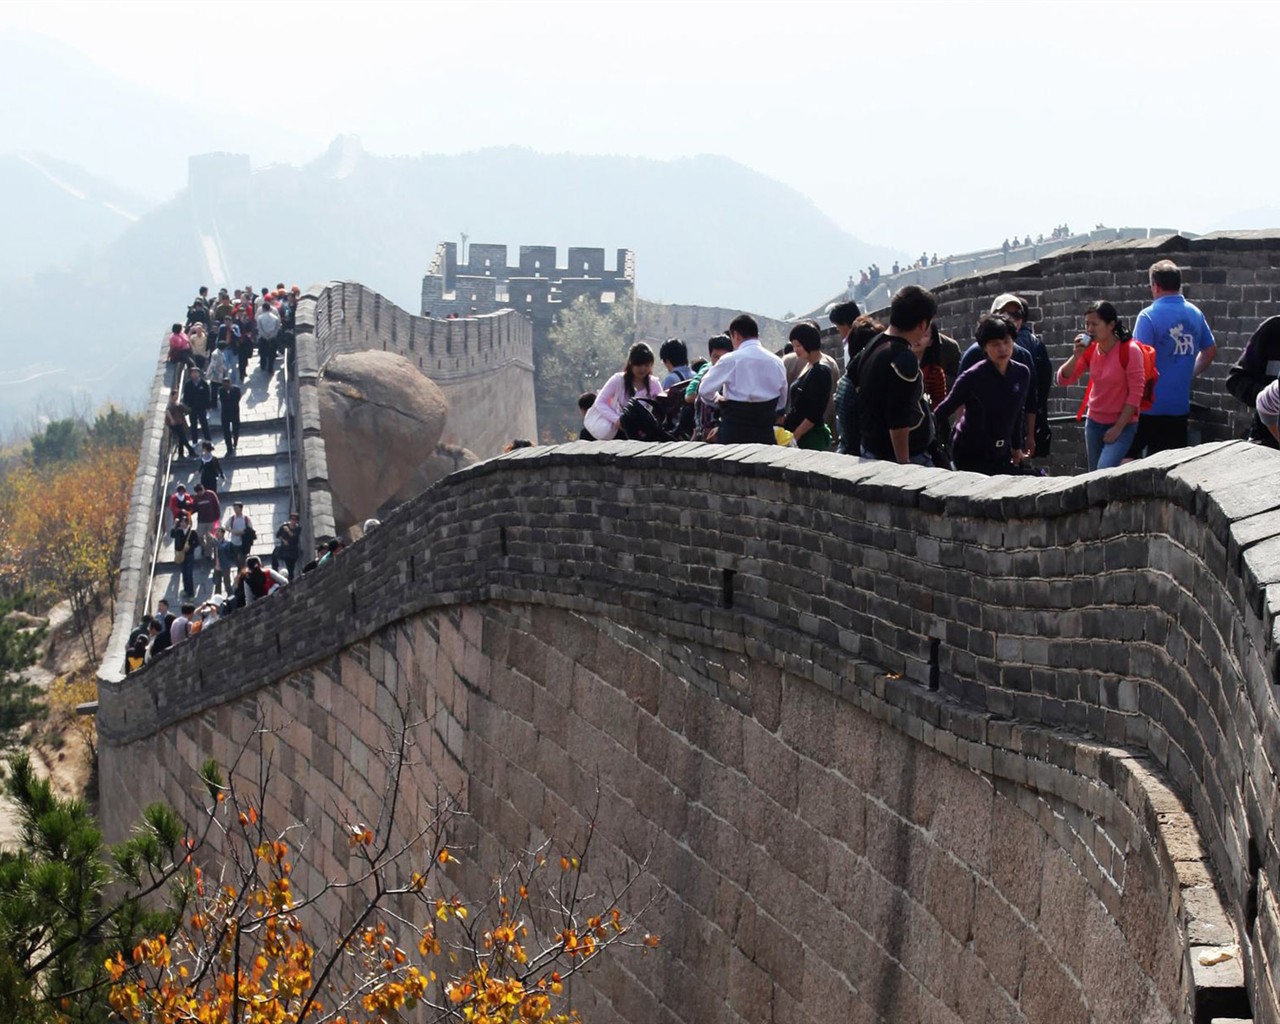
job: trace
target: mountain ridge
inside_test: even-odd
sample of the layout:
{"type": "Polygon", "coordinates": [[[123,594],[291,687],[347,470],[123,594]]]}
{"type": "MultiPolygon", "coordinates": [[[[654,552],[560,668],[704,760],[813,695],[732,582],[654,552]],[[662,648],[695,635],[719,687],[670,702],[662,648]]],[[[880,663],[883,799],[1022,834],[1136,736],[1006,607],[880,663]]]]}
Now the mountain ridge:
{"type": "Polygon", "coordinates": [[[10,416],[70,392],[94,401],[140,395],[165,327],[180,317],[199,285],[311,284],[332,279],[359,280],[413,313],[419,311],[421,281],[438,243],[466,233],[473,242],[508,243],[514,262],[520,244],[629,248],[636,252],[638,293],[652,300],[747,309],[775,317],[833,293],[852,269],[887,253],[846,234],[801,193],[720,155],[702,155],[670,161],[600,155],[544,154],[519,146],[490,147],[463,154],[386,157],[368,154],[353,137],[339,136],[323,153],[302,165],[237,166],[150,208],[104,243],[31,272],[0,274],[0,355],[7,370],[0,377],[0,404],[10,416]],[[49,308],[58,308],[76,323],[74,345],[48,344],[49,308]],[[225,281],[211,274],[210,267],[223,265],[225,281]]]}

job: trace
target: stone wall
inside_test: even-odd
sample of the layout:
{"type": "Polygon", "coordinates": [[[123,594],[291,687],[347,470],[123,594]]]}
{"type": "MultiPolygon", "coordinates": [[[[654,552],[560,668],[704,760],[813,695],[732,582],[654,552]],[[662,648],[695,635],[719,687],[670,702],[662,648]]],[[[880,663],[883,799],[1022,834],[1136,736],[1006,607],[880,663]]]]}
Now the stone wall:
{"type": "MultiPolygon", "coordinates": [[[[1244,436],[1253,415],[1225,390],[1226,371],[1237,360],[1254,329],[1280,306],[1280,234],[1259,231],[1216,234],[1192,239],[1174,235],[1091,243],[1047,258],[947,282],[937,287],[940,327],[967,347],[978,317],[999,293],[1014,292],[1030,304],[1033,326],[1047,346],[1055,368],[1069,357],[1074,336],[1083,328],[1084,311],[1091,301],[1110,300],[1132,328],[1137,313],[1151,301],[1147,270],[1156,259],[1172,259],[1183,269],[1184,294],[1205,313],[1218,345],[1217,360],[1193,386],[1193,432],[1199,441],[1244,436]]],[[[1054,425],[1053,471],[1078,472],[1086,468],[1082,428],[1073,422],[1054,425]]],[[[1055,385],[1050,395],[1050,416],[1073,416],[1078,410],[1084,387],[1061,388],[1055,385]]],[[[887,309],[876,314],[887,321],[887,309]]]]}
{"type": "Polygon", "coordinates": [[[514,437],[537,438],[530,325],[521,315],[509,310],[491,315],[451,320],[414,317],[379,294],[357,283],[338,282],[311,287],[301,300],[297,314],[298,435],[294,446],[303,453],[306,486],[302,504],[303,521],[311,531],[308,540],[335,532],[316,385],[327,359],[336,354],[367,350],[393,351],[412,361],[440,387],[451,404],[443,442],[465,447],[483,458],[499,453],[514,437]]]}
{"type": "MultiPolygon", "coordinates": [[[[683,340],[688,347],[691,360],[707,356],[706,342],[713,336],[724,333],[730,321],[744,310],[719,307],[669,304],[640,300],[637,305],[636,340],[648,342],[656,353],[664,341],[673,337],[683,340]]],[[[788,344],[788,336],[792,325],[787,322],[753,314],[759,326],[762,344],[771,351],[776,351],[788,344]]]]}
{"type": "MultiPolygon", "coordinates": [[[[1082,246],[1092,242],[1109,242],[1132,239],[1141,240],[1178,233],[1170,228],[1099,228],[1060,239],[1050,239],[1029,245],[1013,244],[1007,253],[1000,247],[949,256],[937,264],[917,269],[904,269],[897,274],[883,273],[877,285],[857,300],[862,308],[873,308],[887,304],[895,290],[909,284],[917,284],[933,290],[952,279],[1015,267],[1043,259],[1061,250],[1082,246]]],[[[816,310],[814,315],[819,315],[828,303],[816,310]]]]}
{"type": "Polygon", "coordinates": [[[1277,1022],[1276,802],[1275,616],[1280,593],[1280,454],[1241,444],[1209,445],[1077,479],[1001,481],[794,450],[615,443],[524,450],[459,472],[405,507],[328,569],[200,636],[140,675],[103,686],[100,719],[103,818],[118,837],[141,802],[161,794],[189,808],[193,767],[232,752],[262,714],[278,725],[289,779],[270,799],[320,832],[308,878],[327,872],[324,836],[383,781],[369,763],[400,698],[422,709],[423,778],[461,786],[475,823],[480,873],[542,833],[580,828],[599,769],[603,872],[653,844],[652,882],[668,894],[652,926],[666,934],[663,956],[606,965],[574,995],[602,1020],[1185,1020],[1249,1016],[1277,1022]],[[1199,957],[1236,939],[1243,954],[1208,968],[1199,957]]]}
{"type": "Polygon", "coordinates": [[[166,470],[168,454],[165,414],[175,369],[167,362],[167,342],[162,344],[144,417],[137,470],[124,529],[115,603],[115,616],[98,677],[117,680],[124,678],[128,637],[145,612],[149,611],[148,596],[152,578],[151,569],[160,517],[164,516],[166,470]]]}

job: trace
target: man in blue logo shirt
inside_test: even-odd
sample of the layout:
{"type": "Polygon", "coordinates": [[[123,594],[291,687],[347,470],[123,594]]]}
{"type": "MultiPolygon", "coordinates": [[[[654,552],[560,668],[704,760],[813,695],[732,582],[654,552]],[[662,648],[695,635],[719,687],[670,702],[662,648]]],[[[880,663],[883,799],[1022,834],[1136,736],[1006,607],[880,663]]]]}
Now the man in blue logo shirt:
{"type": "Polygon", "coordinates": [[[1186,446],[1192,380],[1206,369],[1216,356],[1216,343],[1201,311],[1181,295],[1181,273],[1176,263],[1162,259],[1151,266],[1149,276],[1153,302],[1138,315],[1133,332],[1134,339],[1155,349],[1158,374],[1151,410],[1142,412],[1128,457],[1135,458],[1164,450],[1186,446]]]}

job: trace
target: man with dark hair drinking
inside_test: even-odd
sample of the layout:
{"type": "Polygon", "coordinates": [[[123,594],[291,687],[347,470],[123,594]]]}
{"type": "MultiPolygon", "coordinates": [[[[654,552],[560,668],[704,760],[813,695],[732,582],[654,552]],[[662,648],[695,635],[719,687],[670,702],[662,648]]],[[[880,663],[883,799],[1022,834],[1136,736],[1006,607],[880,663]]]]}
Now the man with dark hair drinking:
{"type": "Polygon", "coordinates": [[[720,421],[717,440],[721,443],[775,443],[774,427],[778,414],[786,407],[788,388],[783,360],[760,345],[756,320],[743,313],[731,321],[727,332],[734,349],[705,372],[697,393],[707,402],[719,396],[720,421]]]}

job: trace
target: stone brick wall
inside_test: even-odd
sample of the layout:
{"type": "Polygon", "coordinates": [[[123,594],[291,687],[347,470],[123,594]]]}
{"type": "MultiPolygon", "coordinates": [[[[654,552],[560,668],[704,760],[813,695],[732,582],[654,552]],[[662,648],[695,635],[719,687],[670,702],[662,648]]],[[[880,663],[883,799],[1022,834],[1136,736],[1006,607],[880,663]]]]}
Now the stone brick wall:
{"type": "Polygon", "coordinates": [[[100,678],[123,679],[128,636],[143,614],[148,611],[147,599],[151,578],[151,560],[155,547],[156,533],[165,504],[165,468],[168,452],[166,441],[165,412],[172,384],[173,370],[167,360],[167,344],[162,344],[144,417],[143,434],[140,444],[138,466],[124,529],[119,574],[116,590],[115,617],[100,669],[100,678]]]}
{"type": "MultiPolygon", "coordinates": [[[[636,340],[648,342],[656,353],[664,341],[673,337],[682,339],[688,347],[691,360],[707,356],[707,342],[712,336],[723,333],[732,319],[744,311],[737,309],[659,303],[642,300],[637,303],[636,340]]],[[[762,344],[772,352],[788,344],[788,336],[792,325],[787,322],[753,314],[759,326],[762,344]]]]}
{"type": "MultiPolygon", "coordinates": [[[[941,330],[968,346],[978,317],[999,293],[1014,292],[1030,304],[1034,329],[1046,344],[1055,368],[1069,357],[1074,336],[1083,328],[1084,309],[1094,300],[1110,300],[1131,327],[1139,311],[1151,302],[1147,270],[1156,259],[1172,259],[1183,269],[1184,295],[1204,312],[1218,344],[1217,360],[1193,386],[1192,401],[1204,408],[1193,413],[1193,431],[1201,441],[1244,436],[1253,415],[1225,390],[1225,376],[1259,323],[1280,309],[1280,234],[1258,231],[1215,234],[1191,239],[1176,234],[1090,243],[1031,263],[1004,267],[936,286],[941,330]]],[[[1054,425],[1053,471],[1080,472],[1086,465],[1081,427],[1073,422],[1054,425]]],[[[1075,415],[1084,392],[1081,385],[1062,389],[1055,385],[1050,395],[1050,415],[1075,415]]],[[[887,308],[878,314],[887,322],[887,308]]]]}
{"type": "Polygon", "coordinates": [[[418,365],[422,372],[440,386],[451,404],[444,442],[465,446],[484,458],[497,453],[515,436],[536,437],[533,398],[532,340],[527,320],[511,311],[454,320],[414,317],[372,290],[350,282],[331,285],[315,292],[314,331],[317,358],[320,367],[334,354],[373,349],[396,352],[418,365]],[[470,385],[481,380],[489,396],[483,401],[470,385]]]}
{"type": "Polygon", "coordinates": [[[668,894],[654,926],[668,935],[664,957],[607,965],[576,995],[603,1020],[1186,1020],[1233,1016],[1280,1021],[1275,994],[1279,865],[1271,823],[1276,802],[1275,615],[1280,596],[1280,454],[1243,444],[1208,445],[1078,479],[999,481],[792,450],[614,443],[525,450],[463,470],[406,506],[334,565],[200,636],[140,675],[103,685],[100,719],[103,818],[118,835],[145,799],[190,800],[192,766],[232,751],[265,707],[293,758],[280,804],[323,834],[383,781],[368,764],[398,697],[424,710],[422,787],[439,778],[464,787],[483,871],[532,837],[580,826],[597,767],[603,788],[601,872],[654,845],[653,883],[668,894]],[[1206,968],[1199,955],[1236,940],[1242,956],[1206,968]]]}
{"type": "Polygon", "coordinates": [[[302,452],[306,484],[300,502],[309,545],[315,537],[335,534],[335,529],[326,455],[321,434],[317,384],[322,367],[332,355],[364,350],[391,350],[411,360],[442,389],[450,404],[444,442],[464,446],[482,457],[492,456],[515,437],[537,438],[530,323],[514,311],[458,320],[439,320],[413,316],[363,285],[336,281],[325,286],[312,286],[300,301],[297,316],[297,374],[298,380],[295,449],[302,452]]]}

